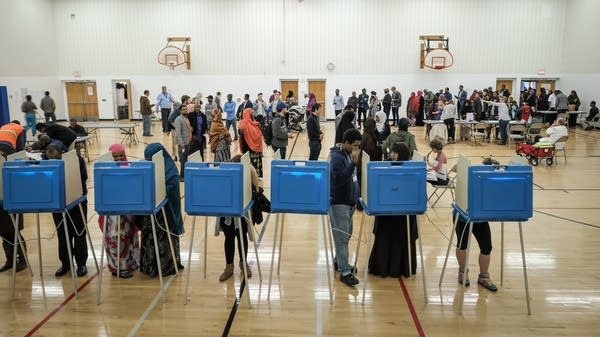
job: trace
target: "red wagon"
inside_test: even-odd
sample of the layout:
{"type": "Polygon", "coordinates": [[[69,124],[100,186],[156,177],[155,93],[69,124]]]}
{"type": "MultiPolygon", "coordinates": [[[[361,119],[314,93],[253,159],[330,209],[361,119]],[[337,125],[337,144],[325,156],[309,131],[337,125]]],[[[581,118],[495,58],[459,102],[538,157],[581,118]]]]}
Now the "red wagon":
{"type": "Polygon", "coordinates": [[[539,143],[533,144],[528,144],[524,142],[516,142],[516,152],[518,155],[526,157],[531,165],[537,166],[540,159],[545,159],[547,165],[552,165],[554,161],[555,149],[554,144],[539,143]]]}

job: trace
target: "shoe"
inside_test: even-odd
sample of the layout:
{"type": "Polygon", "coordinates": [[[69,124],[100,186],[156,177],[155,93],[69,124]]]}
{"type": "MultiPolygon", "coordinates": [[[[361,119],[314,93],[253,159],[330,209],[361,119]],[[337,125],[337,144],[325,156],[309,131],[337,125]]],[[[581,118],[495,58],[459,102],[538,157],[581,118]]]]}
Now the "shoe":
{"type": "Polygon", "coordinates": [[[184,266],[179,262],[177,262],[177,269],[179,270],[183,270],[184,268],[184,266]]]}
{"type": "Polygon", "coordinates": [[[489,275],[485,276],[481,276],[481,274],[478,279],[478,283],[487,289],[493,292],[496,292],[498,289],[494,283],[493,283],[489,277],[489,275]]]}
{"type": "MultiPolygon", "coordinates": [[[[180,177],[179,181],[182,182],[184,182],[184,177],[180,177]]],[[[178,265],[178,267],[179,267],[179,266],[178,265]]]]}
{"type": "Polygon", "coordinates": [[[6,261],[5,265],[0,268],[0,272],[2,272],[12,269],[12,262],[6,261]]]}
{"type": "MultiPolygon", "coordinates": [[[[458,276],[458,283],[462,285],[463,284],[464,274],[462,271],[459,271],[458,276]]],[[[467,277],[465,281],[465,286],[470,286],[470,282],[467,275],[467,277]]],[[[468,271],[467,272],[468,274],[468,271]]]]}
{"type": "Polygon", "coordinates": [[[61,277],[67,274],[70,270],[70,266],[66,265],[68,266],[63,265],[55,272],[55,276],[57,277],[61,277]]]}
{"type": "Polygon", "coordinates": [[[17,261],[16,272],[19,272],[27,268],[27,264],[24,259],[20,259],[20,257],[17,261]]]}
{"type": "Polygon", "coordinates": [[[359,284],[359,282],[351,272],[350,274],[343,276],[342,274],[340,277],[340,281],[345,284],[351,287],[353,287],[358,284],[359,284]]]}
{"type": "Polygon", "coordinates": [[[82,277],[86,275],[87,275],[88,271],[87,272],[87,268],[84,264],[83,266],[78,266],[77,269],[76,273],[78,277],[82,277]]]}
{"type": "MultiPolygon", "coordinates": [[[[134,275],[131,272],[127,271],[122,271],[118,274],[119,278],[130,278],[134,275]]],[[[111,274],[115,277],[117,277],[117,272],[115,271],[111,274]]]]}
{"type": "MultiPolygon", "coordinates": [[[[251,269],[249,265],[245,265],[247,266],[247,274],[248,278],[250,278],[252,277],[252,273],[251,269]]],[[[240,263],[240,277],[243,278],[243,266],[241,262],[240,263]]]]}
{"type": "Polygon", "coordinates": [[[152,137],[155,135],[151,134],[144,134],[143,137],[152,137]]]}
{"type": "Polygon", "coordinates": [[[219,280],[221,282],[222,282],[228,279],[233,275],[234,265],[232,264],[227,264],[222,274],[220,275],[219,280]]]}

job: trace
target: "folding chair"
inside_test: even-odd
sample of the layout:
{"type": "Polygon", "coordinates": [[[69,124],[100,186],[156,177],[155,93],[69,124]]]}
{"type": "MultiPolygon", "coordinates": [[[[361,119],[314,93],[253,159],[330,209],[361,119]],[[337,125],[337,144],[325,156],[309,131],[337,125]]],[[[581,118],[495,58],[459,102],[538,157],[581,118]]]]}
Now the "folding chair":
{"type": "Polygon", "coordinates": [[[510,145],[510,141],[513,140],[513,142],[516,142],[516,140],[525,140],[527,134],[527,130],[525,126],[520,124],[516,124],[510,126],[508,134],[508,140],[507,145],[510,145]]]}
{"type": "Polygon", "coordinates": [[[457,170],[457,164],[455,164],[448,173],[448,180],[449,180],[447,185],[430,185],[434,188],[428,199],[429,202],[434,196],[437,197],[430,207],[434,207],[435,205],[445,193],[449,190],[451,194],[453,202],[455,198],[454,190],[455,192],[455,187],[456,183],[455,182],[457,170]]]}
{"type": "Polygon", "coordinates": [[[486,131],[488,127],[487,123],[479,122],[472,127],[471,138],[471,142],[474,146],[477,142],[478,138],[482,140],[486,138],[486,131]]]}
{"type": "Polygon", "coordinates": [[[544,123],[535,123],[531,125],[527,131],[527,139],[531,141],[534,141],[536,136],[541,136],[542,130],[544,127],[545,126],[544,123]]]}
{"type": "Polygon", "coordinates": [[[559,151],[562,151],[565,162],[565,164],[567,163],[566,148],[566,143],[568,139],[568,136],[564,136],[560,138],[554,143],[555,148],[555,152],[554,157],[556,162],[556,156],[559,151]]]}

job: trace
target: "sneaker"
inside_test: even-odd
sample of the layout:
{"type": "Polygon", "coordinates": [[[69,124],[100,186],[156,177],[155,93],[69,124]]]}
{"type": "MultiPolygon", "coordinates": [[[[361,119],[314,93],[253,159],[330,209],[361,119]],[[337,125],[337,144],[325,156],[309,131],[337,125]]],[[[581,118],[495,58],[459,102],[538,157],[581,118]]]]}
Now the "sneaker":
{"type": "Polygon", "coordinates": [[[358,284],[359,284],[359,282],[355,277],[354,275],[350,273],[350,274],[343,276],[345,275],[341,275],[340,277],[340,281],[345,284],[351,287],[353,287],[358,284]]]}
{"type": "Polygon", "coordinates": [[[70,270],[70,266],[67,266],[63,265],[55,272],[55,276],[58,277],[60,277],[66,275],[70,270]]]}
{"type": "MultiPolygon", "coordinates": [[[[462,285],[463,284],[463,280],[465,277],[463,272],[459,271],[457,281],[458,279],[458,283],[462,285]]],[[[465,281],[465,286],[470,286],[470,282],[467,275],[467,277],[465,281]]]]}
{"type": "Polygon", "coordinates": [[[487,289],[493,292],[496,292],[498,289],[494,283],[493,283],[489,277],[479,277],[478,279],[478,283],[487,289]]]}

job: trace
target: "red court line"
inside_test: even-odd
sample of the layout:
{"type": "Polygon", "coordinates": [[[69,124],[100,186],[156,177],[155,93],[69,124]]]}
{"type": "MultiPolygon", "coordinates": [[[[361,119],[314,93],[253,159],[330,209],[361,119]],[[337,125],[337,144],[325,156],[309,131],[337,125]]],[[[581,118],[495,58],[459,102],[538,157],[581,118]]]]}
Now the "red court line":
{"type": "MultiPolygon", "coordinates": [[[[36,325],[24,336],[27,337],[31,336],[35,333],[46,323],[63,308],[75,297],[75,292],[72,292],[61,304],[50,312],[36,325]]],[[[91,282],[99,274],[97,273],[88,278],[83,284],[79,285],[78,292],[79,292],[91,282]]]]}
{"type": "Polygon", "coordinates": [[[403,281],[401,275],[398,279],[405,298],[411,314],[414,323],[419,336],[421,337],[425,337],[426,336],[422,327],[415,309],[411,299],[410,295],[407,290],[403,281]]]}

